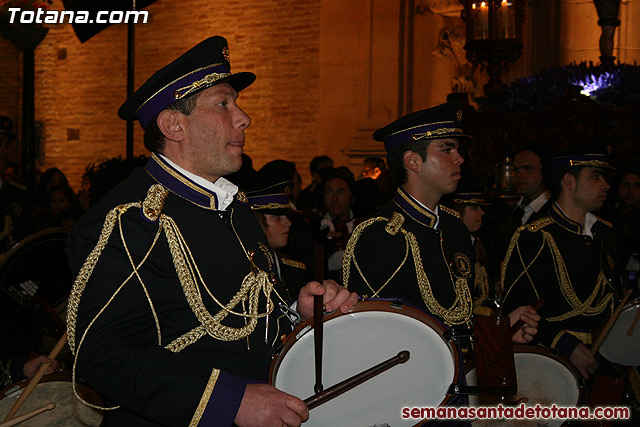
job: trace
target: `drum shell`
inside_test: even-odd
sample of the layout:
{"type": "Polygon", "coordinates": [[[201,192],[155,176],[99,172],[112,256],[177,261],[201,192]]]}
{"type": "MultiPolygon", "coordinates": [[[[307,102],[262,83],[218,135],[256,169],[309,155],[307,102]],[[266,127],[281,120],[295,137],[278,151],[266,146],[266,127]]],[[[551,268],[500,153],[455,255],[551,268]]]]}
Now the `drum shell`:
{"type": "MultiPolygon", "coordinates": [[[[37,409],[52,401],[56,403],[56,407],[52,410],[37,415],[21,423],[20,426],[48,426],[52,425],[73,427],[80,426],[104,426],[104,417],[102,411],[87,407],[74,396],[72,385],[72,377],[70,372],[60,372],[43,376],[37,386],[23,404],[14,417],[37,409]],[[56,384],[55,394],[51,394],[51,388],[56,384]],[[84,415],[78,415],[80,411],[84,415]]],[[[0,419],[4,419],[19,396],[17,392],[24,389],[31,379],[26,379],[3,388],[0,392],[0,419]]],[[[99,406],[104,406],[104,402],[98,394],[83,383],[76,381],[76,389],[80,397],[92,404],[99,406]]]]}
{"type": "MultiPolygon", "coordinates": [[[[324,319],[324,340],[323,347],[332,346],[331,333],[327,331],[327,326],[331,327],[335,321],[346,320],[350,315],[355,316],[384,314],[391,316],[395,314],[406,316],[411,321],[421,322],[424,326],[437,334],[442,342],[447,346],[452,368],[452,377],[448,379],[447,387],[452,383],[458,383],[460,372],[460,357],[459,352],[453,343],[446,340],[443,336],[447,328],[434,318],[421,311],[405,305],[398,305],[388,301],[366,301],[356,304],[350,312],[346,314],[335,312],[326,315],[324,319]]],[[[301,340],[307,340],[305,346],[312,337],[307,336],[313,331],[313,319],[310,319],[300,325],[290,334],[285,339],[283,349],[273,360],[270,373],[270,383],[277,387],[278,374],[283,361],[289,352],[301,340]]],[[[380,360],[369,365],[359,367],[357,371],[340,378],[341,381],[388,358],[380,356],[380,360]]],[[[454,396],[446,394],[442,401],[435,405],[426,404],[422,406],[444,406],[450,403],[454,396]]],[[[341,363],[327,358],[326,351],[323,351],[323,369],[332,363],[341,363]]],[[[325,382],[326,378],[323,371],[323,381],[325,389],[340,381],[330,382],[325,382]]],[[[358,338],[362,339],[361,334],[353,334],[354,346],[359,347],[358,338]]],[[[308,395],[297,395],[302,399],[310,397],[313,393],[313,387],[310,387],[308,395]]],[[[361,349],[356,348],[350,357],[359,357],[361,349]]],[[[402,402],[398,402],[397,409],[400,414],[400,406],[416,406],[414,405],[406,405],[402,402]]],[[[404,348],[398,348],[393,351],[393,356],[404,348]]],[[[313,362],[308,368],[309,371],[314,372],[313,362]]],[[[370,328],[376,328],[377,324],[370,324],[370,328]]],[[[384,336],[380,336],[380,342],[384,342],[384,336]]],[[[423,425],[425,421],[422,421],[414,425],[423,425]]],[[[346,395],[340,395],[335,399],[337,400],[346,395]]],[[[390,373],[395,367],[389,369],[390,373]]]]}

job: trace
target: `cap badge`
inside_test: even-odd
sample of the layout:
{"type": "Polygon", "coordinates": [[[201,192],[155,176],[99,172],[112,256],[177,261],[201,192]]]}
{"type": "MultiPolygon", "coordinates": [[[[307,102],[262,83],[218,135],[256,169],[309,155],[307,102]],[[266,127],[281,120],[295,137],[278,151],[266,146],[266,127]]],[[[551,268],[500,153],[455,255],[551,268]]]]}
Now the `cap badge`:
{"type": "Polygon", "coordinates": [[[229,64],[230,62],[230,56],[228,47],[224,47],[222,50],[222,53],[225,59],[229,64]]]}
{"type": "Polygon", "coordinates": [[[458,110],[457,113],[457,119],[458,121],[462,121],[463,114],[462,110],[458,110]]]}

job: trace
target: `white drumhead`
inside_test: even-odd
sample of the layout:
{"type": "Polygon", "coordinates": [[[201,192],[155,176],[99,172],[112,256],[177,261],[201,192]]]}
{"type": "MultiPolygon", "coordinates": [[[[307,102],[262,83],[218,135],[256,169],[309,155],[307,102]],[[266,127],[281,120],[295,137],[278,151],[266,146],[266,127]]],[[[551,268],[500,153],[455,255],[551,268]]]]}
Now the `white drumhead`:
{"type": "MultiPolygon", "coordinates": [[[[77,427],[90,426],[99,426],[102,422],[102,411],[87,407],[74,396],[71,382],[62,381],[40,382],[20,408],[14,417],[36,410],[51,402],[55,402],[56,406],[53,410],[44,412],[33,417],[20,424],[22,426],[40,426],[44,427],[61,426],[77,427]]],[[[20,389],[8,395],[0,400],[0,415],[3,421],[24,389],[20,389]]]]}
{"type": "MultiPolygon", "coordinates": [[[[376,425],[407,426],[417,424],[417,419],[401,419],[402,407],[440,406],[455,375],[454,359],[450,348],[436,331],[423,322],[399,313],[376,311],[363,311],[348,314],[331,319],[324,324],[324,336],[322,381],[325,389],[395,356],[402,350],[410,351],[410,358],[406,363],[397,365],[361,385],[310,411],[310,419],[304,426],[349,426],[368,427],[376,425]]],[[[314,335],[313,330],[299,339],[284,356],[276,374],[275,387],[305,400],[314,394],[315,375],[314,354],[314,335]]]]}
{"type": "Polygon", "coordinates": [[[636,305],[627,306],[622,312],[600,348],[600,354],[608,360],[615,363],[626,366],[640,366],[640,323],[635,327],[631,336],[626,335],[640,307],[637,302],[636,305]]]}
{"type": "MultiPolygon", "coordinates": [[[[516,401],[524,403],[526,407],[534,407],[538,404],[549,407],[553,404],[566,407],[576,407],[579,401],[580,395],[577,380],[572,371],[560,362],[549,356],[535,353],[519,352],[514,354],[517,381],[518,385],[516,396],[508,396],[505,400],[509,402],[516,401]]],[[[499,425],[506,426],[535,426],[541,424],[548,426],[559,426],[565,421],[560,419],[527,420],[478,420],[473,422],[474,425],[491,426],[499,425]]],[[[471,407],[486,406],[497,406],[496,401],[499,397],[491,396],[477,396],[473,395],[468,398],[471,407]]],[[[475,368],[466,375],[467,385],[477,385],[475,368]]]]}

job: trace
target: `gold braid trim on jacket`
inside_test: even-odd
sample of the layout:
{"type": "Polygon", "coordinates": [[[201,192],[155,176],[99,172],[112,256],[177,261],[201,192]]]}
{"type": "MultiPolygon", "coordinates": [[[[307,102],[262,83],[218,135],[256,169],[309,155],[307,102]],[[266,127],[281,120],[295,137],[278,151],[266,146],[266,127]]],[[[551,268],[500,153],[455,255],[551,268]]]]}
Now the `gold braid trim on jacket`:
{"type": "Polygon", "coordinates": [[[452,271],[441,247],[442,256],[448,268],[456,297],[452,306],[448,308],[442,307],[433,294],[431,286],[423,265],[420,249],[415,235],[402,227],[403,220],[402,215],[395,212],[391,219],[380,217],[372,218],[360,224],[354,231],[347,245],[343,259],[343,284],[347,289],[350,275],[350,266],[352,262],[363,280],[372,293],[371,297],[377,297],[382,290],[393,278],[404,265],[411,253],[415,268],[417,282],[423,300],[430,311],[444,320],[447,325],[470,324],[473,307],[470,290],[466,278],[456,276],[452,271]],[[355,257],[355,247],[364,230],[370,225],[381,221],[387,222],[385,229],[391,235],[402,233],[406,244],[406,248],[404,257],[400,264],[388,279],[376,291],[365,277],[355,257]]]}
{"type": "MultiPolygon", "coordinates": [[[[75,356],[72,374],[74,393],[85,405],[104,410],[116,409],[119,407],[103,408],[91,404],[80,398],[75,388],[76,364],[82,344],[92,326],[134,275],[138,278],[147,298],[157,329],[158,345],[162,345],[160,326],[152,301],[145,284],[139,274],[140,269],[157,243],[159,237],[164,231],[183,292],[191,309],[201,325],[186,333],[164,347],[171,351],[178,352],[207,334],[220,341],[233,341],[243,339],[252,333],[256,326],[258,318],[265,317],[272,312],[274,305],[270,297],[273,286],[266,273],[254,264],[251,253],[247,252],[236,232],[238,240],[250,262],[251,270],[245,277],[239,290],[229,303],[223,304],[212,294],[201,275],[191,251],[174,220],[160,212],[169,191],[159,184],[153,184],[148,191],[147,197],[143,203],[137,202],[120,205],[107,214],[98,242],[86,260],[74,282],[69,299],[67,317],[68,340],[72,352],[75,356]],[[132,265],[132,271],[90,322],[76,347],[76,326],[78,309],[81,297],[102,253],[106,246],[114,230],[118,223],[119,234],[127,255],[132,265]],[[143,208],[143,214],[150,220],[158,223],[158,231],[148,251],[139,264],[135,265],[124,236],[121,217],[131,208],[143,208]],[[220,306],[221,310],[212,316],[204,304],[199,288],[204,289],[213,300],[220,306]],[[220,324],[230,314],[249,319],[242,328],[235,328],[220,324]],[[266,313],[258,313],[258,302],[261,293],[265,295],[267,302],[266,313]],[[242,313],[232,310],[242,302],[242,313]],[[248,301],[248,313],[245,306],[248,301]]],[[[233,225],[232,217],[229,222],[233,225]]]]}

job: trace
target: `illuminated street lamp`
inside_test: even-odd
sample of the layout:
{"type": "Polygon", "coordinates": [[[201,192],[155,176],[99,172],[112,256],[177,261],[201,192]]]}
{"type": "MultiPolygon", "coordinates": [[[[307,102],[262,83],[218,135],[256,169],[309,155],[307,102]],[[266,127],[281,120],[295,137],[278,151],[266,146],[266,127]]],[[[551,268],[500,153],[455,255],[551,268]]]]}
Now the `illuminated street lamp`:
{"type": "Polygon", "coordinates": [[[494,97],[503,92],[506,87],[500,79],[504,64],[517,61],[520,57],[523,49],[522,38],[522,27],[525,16],[526,0],[488,0],[484,1],[470,0],[459,0],[463,7],[462,18],[466,25],[467,42],[464,48],[467,52],[467,59],[474,64],[485,66],[490,79],[484,87],[486,97],[494,97]]]}

